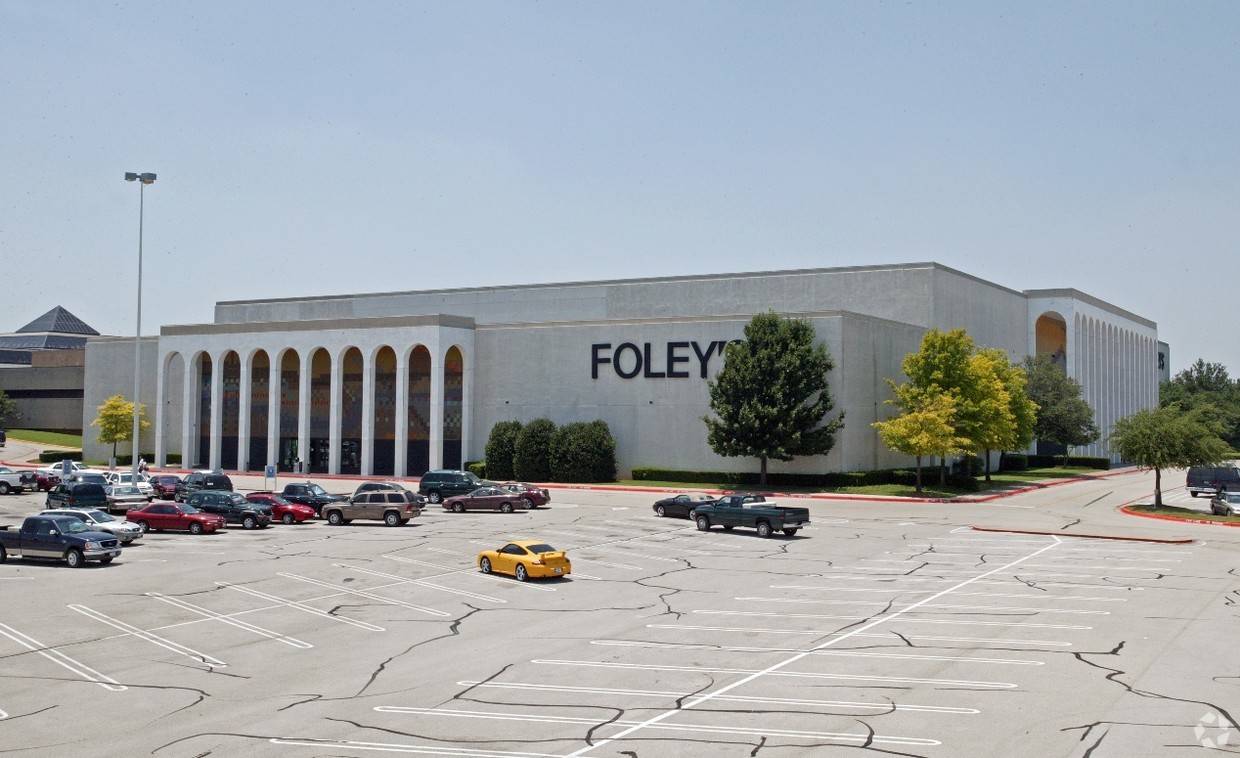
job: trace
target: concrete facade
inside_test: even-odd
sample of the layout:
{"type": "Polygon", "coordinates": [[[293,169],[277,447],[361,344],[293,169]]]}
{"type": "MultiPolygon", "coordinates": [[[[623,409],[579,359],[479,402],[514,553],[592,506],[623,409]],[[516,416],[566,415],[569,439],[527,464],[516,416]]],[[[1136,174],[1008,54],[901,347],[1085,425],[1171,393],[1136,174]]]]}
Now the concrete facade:
{"type": "MultiPolygon", "coordinates": [[[[155,452],[157,465],[171,452],[184,453],[184,463],[252,470],[307,462],[311,471],[405,476],[481,458],[491,427],[499,421],[547,417],[559,424],[603,418],[613,431],[621,473],[638,466],[709,470],[754,470],[756,460],[722,458],[709,451],[701,418],[709,413],[707,379],[720,369],[722,344],[741,337],[752,315],[769,310],[810,320],[836,364],[828,380],[838,411],[846,412],[845,425],[830,455],[772,464],[770,470],[804,472],[882,468],[909,463],[883,447],[870,423],[890,416],[888,378],[902,381],[901,362],[929,329],[965,328],[979,346],[1001,348],[1015,361],[1038,351],[1054,355],[1083,385],[1104,432],[1115,419],[1157,403],[1157,329],[1154,323],[1073,289],[1018,292],[933,263],[248,301],[219,302],[213,324],[163,327],[150,383],[156,389],[155,452]]],[[[124,387],[119,355],[89,352],[87,383],[124,387]]],[[[1102,443],[1085,453],[1108,455],[1102,443]]]]}

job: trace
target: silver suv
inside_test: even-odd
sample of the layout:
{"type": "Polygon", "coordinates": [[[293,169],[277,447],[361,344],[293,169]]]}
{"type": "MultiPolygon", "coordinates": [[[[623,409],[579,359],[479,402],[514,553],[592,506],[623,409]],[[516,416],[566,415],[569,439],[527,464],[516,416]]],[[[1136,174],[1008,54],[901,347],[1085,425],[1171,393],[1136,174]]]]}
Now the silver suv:
{"type": "Polygon", "coordinates": [[[381,520],[389,526],[399,526],[420,515],[422,508],[417,495],[406,490],[374,490],[357,493],[347,501],[336,502],[323,506],[323,513],[330,525],[343,525],[355,520],[381,520]]]}

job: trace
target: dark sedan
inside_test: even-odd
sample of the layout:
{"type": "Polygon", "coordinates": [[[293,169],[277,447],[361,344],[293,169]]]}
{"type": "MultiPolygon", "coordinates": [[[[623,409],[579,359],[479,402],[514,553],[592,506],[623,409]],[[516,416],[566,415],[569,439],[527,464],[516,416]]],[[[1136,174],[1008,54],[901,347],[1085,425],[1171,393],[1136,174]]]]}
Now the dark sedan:
{"type": "Polygon", "coordinates": [[[526,483],[520,482],[504,482],[500,487],[516,494],[524,499],[529,504],[525,507],[531,508],[545,505],[551,501],[549,490],[526,483]]]}
{"type": "Polygon", "coordinates": [[[695,515],[695,510],[698,505],[713,503],[716,498],[704,493],[683,493],[672,497],[663,499],[656,502],[653,506],[654,512],[661,517],[680,517],[693,519],[695,515]]]}
{"type": "Polygon", "coordinates": [[[481,487],[466,495],[455,496],[445,499],[442,504],[444,509],[459,513],[469,510],[498,510],[506,513],[510,513],[517,509],[528,510],[527,502],[517,494],[500,487],[481,487]]]}

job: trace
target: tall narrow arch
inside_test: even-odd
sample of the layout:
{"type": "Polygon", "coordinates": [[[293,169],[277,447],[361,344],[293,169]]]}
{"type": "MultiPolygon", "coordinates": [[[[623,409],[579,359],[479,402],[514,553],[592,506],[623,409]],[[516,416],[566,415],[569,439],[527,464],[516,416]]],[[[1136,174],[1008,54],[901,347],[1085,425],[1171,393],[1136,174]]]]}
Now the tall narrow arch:
{"type": "Polygon", "coordinates": [[[210,354],[203,352],[198,355],[196,377],[196,390],[198,401],[196,448],[189,460],[184,462],[186,466],[206,467],[209,454],[212,431],[211,419],[212,415],[212,377],[214,366],[210,354]]]}
{"type": "Polygon", "coordinates": [[[235,470],[238,466],[238,437],[239,433],[240,387],[241,362],[237,351],[229,350],[221,358],[221,411],[219,437],[221,442],[220,455],[220,466],[227,470],[235,470]]]}
{"type": "Polygon", "coordinates": [[[431,356],[429,350],[423,345],[415,346],[409,356],[408,383],[408,415],[404,422],[407,426],[407,472],[412,475],[420,475],[428,470],[430,465],[431,371],[431,356]]]}
{"type": "Polygon", "coordinates": [[[1045,355],[1060,369],[1067,373],[1067,322],[1060,314],[1053,312],[1046,312],[1039,316],[1035,324],[1035,347],[1037,355],[1045,355]]]}
{"type": "Polygon", "coordinates": [[[396,392],[396,353],[390,346],[383,346],[375,354],[373,361],[374,387],[373,410],[372,470],[375,475],[393,475],[395,470],[396,392]]]}
{"type": "Polygon", "coordinates": [[[298,450],[298,430],[300,417],[299,390],[301,359],[295,350],[287,349],[280,358],[279,391],[279,402],[276,410],[279,414],[278,431],[278,468],[282,471],[293,471],[303,452],[298,450]]]}
{"type": "Polygon", "coordinates": [[[250,470],[261,470],[267,460],[268,422],[271,411],[270,358],[265,350],[259,349],[250,356],[250,365],[248,395],[250,399],[249,410],[248,439],[242,442],[247,451],[246,459],[250,470]]]}
{"type": "Polygon", "coordinates": [[[456,345],[449,348],[445,356],[443,371],[444,400],[443,405],[443,463],[446,468],[457,469],[462,468],[463,399],[464,377],[464,362],[462,350],[456,345]]]}
{"type": "Polygon", "coordinates": [[[361,470],[361,455],[363,420],[364,361],[361,351],[356,347],[349,347],[341,357],[341,416],[340,427],[341,447],[340,474],[359,474],[361,470]]]}
{"type": "Polygon", "coordinates": [[[332,388],[331,383],[331,357],[326,349],[318,348],[310,356],[310,417],[309,450],[305,451],[305,459],[309,471],[315,473],[327,473],[329,469],[330,449],[330,424],[332,388]]]}
{"type": "Polygon", "coordinates": [[[183,441],[181,434],[187,411],[183,403],[184,392],[182,388],[192,379],[187,373],[185,355],[175,351],[166,355],[163,360],[162,389],[163,408],[158,432],[164,443],[164,461],[157,460],[155,465],[166,465],[174,460],[178,462],[186,457],[181,447],[183,441]],[[170,453],[177,454],[178,458],[173,458],[170,453]]]}

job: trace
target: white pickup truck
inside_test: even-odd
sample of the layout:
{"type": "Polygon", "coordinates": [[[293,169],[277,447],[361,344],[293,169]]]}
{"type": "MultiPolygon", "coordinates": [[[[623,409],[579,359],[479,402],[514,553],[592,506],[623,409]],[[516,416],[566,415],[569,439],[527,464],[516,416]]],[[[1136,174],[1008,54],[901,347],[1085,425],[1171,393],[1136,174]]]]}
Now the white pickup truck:
{"type": "Polygon", "coordinates": [[[20,494],[26,488],[19,473],[6,466],[0,466],[0,495],[4,495],[12,493],[20,494]]]}

